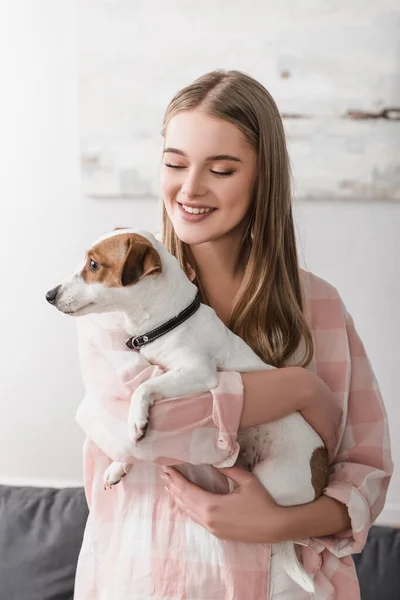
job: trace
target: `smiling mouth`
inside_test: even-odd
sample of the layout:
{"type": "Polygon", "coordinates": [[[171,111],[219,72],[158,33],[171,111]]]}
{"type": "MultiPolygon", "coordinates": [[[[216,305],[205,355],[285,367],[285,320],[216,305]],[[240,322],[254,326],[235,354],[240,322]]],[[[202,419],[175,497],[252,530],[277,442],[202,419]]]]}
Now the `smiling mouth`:
{"type": "Polygon", "coordinates": [[[179,206],[186,212],[189,214],[196,214],[194,215],[203,214],[207,214],[216,210],[218,210],[216,208],[208,207],[194,207],[178,202],[179,206]]]}

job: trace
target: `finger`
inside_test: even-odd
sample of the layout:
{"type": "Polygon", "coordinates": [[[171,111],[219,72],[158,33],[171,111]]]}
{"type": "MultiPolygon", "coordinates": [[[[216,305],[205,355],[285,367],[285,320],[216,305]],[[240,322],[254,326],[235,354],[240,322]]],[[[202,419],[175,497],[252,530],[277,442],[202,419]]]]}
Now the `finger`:
{"type": "Polygon", "coordinates": [[[205,507],[208,505],[211,495],[200,487],[193,484],[184,485],[184,486],[177,484],[172,480],[168,481],[167,478],[166,484],[174,495],[182,501],[186,506],[192,510],[205,507]]]}
{"type": "Polygon", "coordinates": [[[222,468],[216,467],[220,472],[226,476],[231,479],[240,486],[248,483],[252,481],[255,477],[254,475],[242,467],[237,465],[238,466],[228,467],[222,468]]]}
{"type": "Polygon", "coordinates": [[[197,485],[188,480],[185,476],[175,469],[171,467],[167,467],[169,468],[164,469],[163,476],[165,480],[168,484],[174,484],[175,488],[179,490],[184,494],[189,494],[193,493],[196,494],[196,490],[205,491],[197,485]]]}
{"type": "Polygon", "coordinates": [[[210,501],[216,501],[217,495],[203,489],[199,486],[191,482],[179,472],[173,469],[169,470],[165,473],[165,482],[171,489],[173,493],[181,498],[187,507],[194,509],[199,506],[203,507],[207,506],[210,501]]]}
{"type": "Polygon", "coordinates": [[[165,481],[169,484],[173,484],[177,490],[181,490],[182,494],[191,492],[191,488],[199,488],[191,482],[183,475],[178,471],[171,467],[169,467],[163,470],[163,477],[165,481]]]}

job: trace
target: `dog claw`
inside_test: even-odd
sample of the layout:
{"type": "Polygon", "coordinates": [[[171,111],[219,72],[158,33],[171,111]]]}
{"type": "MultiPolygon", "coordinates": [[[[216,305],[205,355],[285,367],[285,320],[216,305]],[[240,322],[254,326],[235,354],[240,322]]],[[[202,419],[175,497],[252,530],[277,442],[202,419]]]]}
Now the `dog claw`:
{"type": "Polygon", "coordinates": [[[135,423],[134,428],[134,430],[133,439],[136,443],[140,441],[145,437],[148,427],[148,421],[142,428],[138,427],[135,423]]]}
{"type": "Polygon", "coordinates": [[[116,481],[112,482],[104,484],[104,490],[111,489],[113,489],[113,485],[115,485],[119,483],[119,481],[116,481]]]}

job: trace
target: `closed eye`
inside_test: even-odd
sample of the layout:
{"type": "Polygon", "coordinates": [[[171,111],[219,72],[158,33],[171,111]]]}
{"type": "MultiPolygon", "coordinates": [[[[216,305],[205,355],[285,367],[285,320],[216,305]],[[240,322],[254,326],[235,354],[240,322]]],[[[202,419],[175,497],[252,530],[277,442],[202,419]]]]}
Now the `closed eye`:
{"type": "MultiPolygon", "coordinates": [[[[217,176],[222,177],[227,177],[232,175],[236,172],[234,171],[230,171],[224,172],[216,171],[211,169],[210,172],[217,176]]],[[[173,165],[168,163],[164,163],[165,166],[174,169],[179,169],[179,170],[187,168],[188,167],[177,165],[173,165]]]]}

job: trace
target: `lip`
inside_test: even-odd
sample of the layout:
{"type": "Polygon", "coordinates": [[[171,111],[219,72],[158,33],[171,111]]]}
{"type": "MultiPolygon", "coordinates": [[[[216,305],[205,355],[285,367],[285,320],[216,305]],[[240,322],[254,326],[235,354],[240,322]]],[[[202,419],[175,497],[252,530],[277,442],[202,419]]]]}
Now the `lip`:
{"type": "Polygon", "coordinates": [[[210,217],[217,209],[207,206],[196,203],[191,204],[185,203],[186,206],[190,206],[192,208],[209,208],[213,209],[210,212],[198,214],[193,214],[186,212],[181,203],[177,202],[179,212],[181,217],[185,222],[189,222],[196,223],[204,220],[210,217]]]}
{"type": "Polygon", "coordinates": [[[63,310],[64,314],[73,315],[86,308],[94,304],[93,302],[88,303],[88,304],[81,307],[73,311],[64,311],[63,310]]]}
{"type": "Polygon", "coordinates": [[[178,203],[178,204],[187,206],[193,208],[215,208],[213,207],[196,202],[181,202],[177,201],[178,203]]]}

